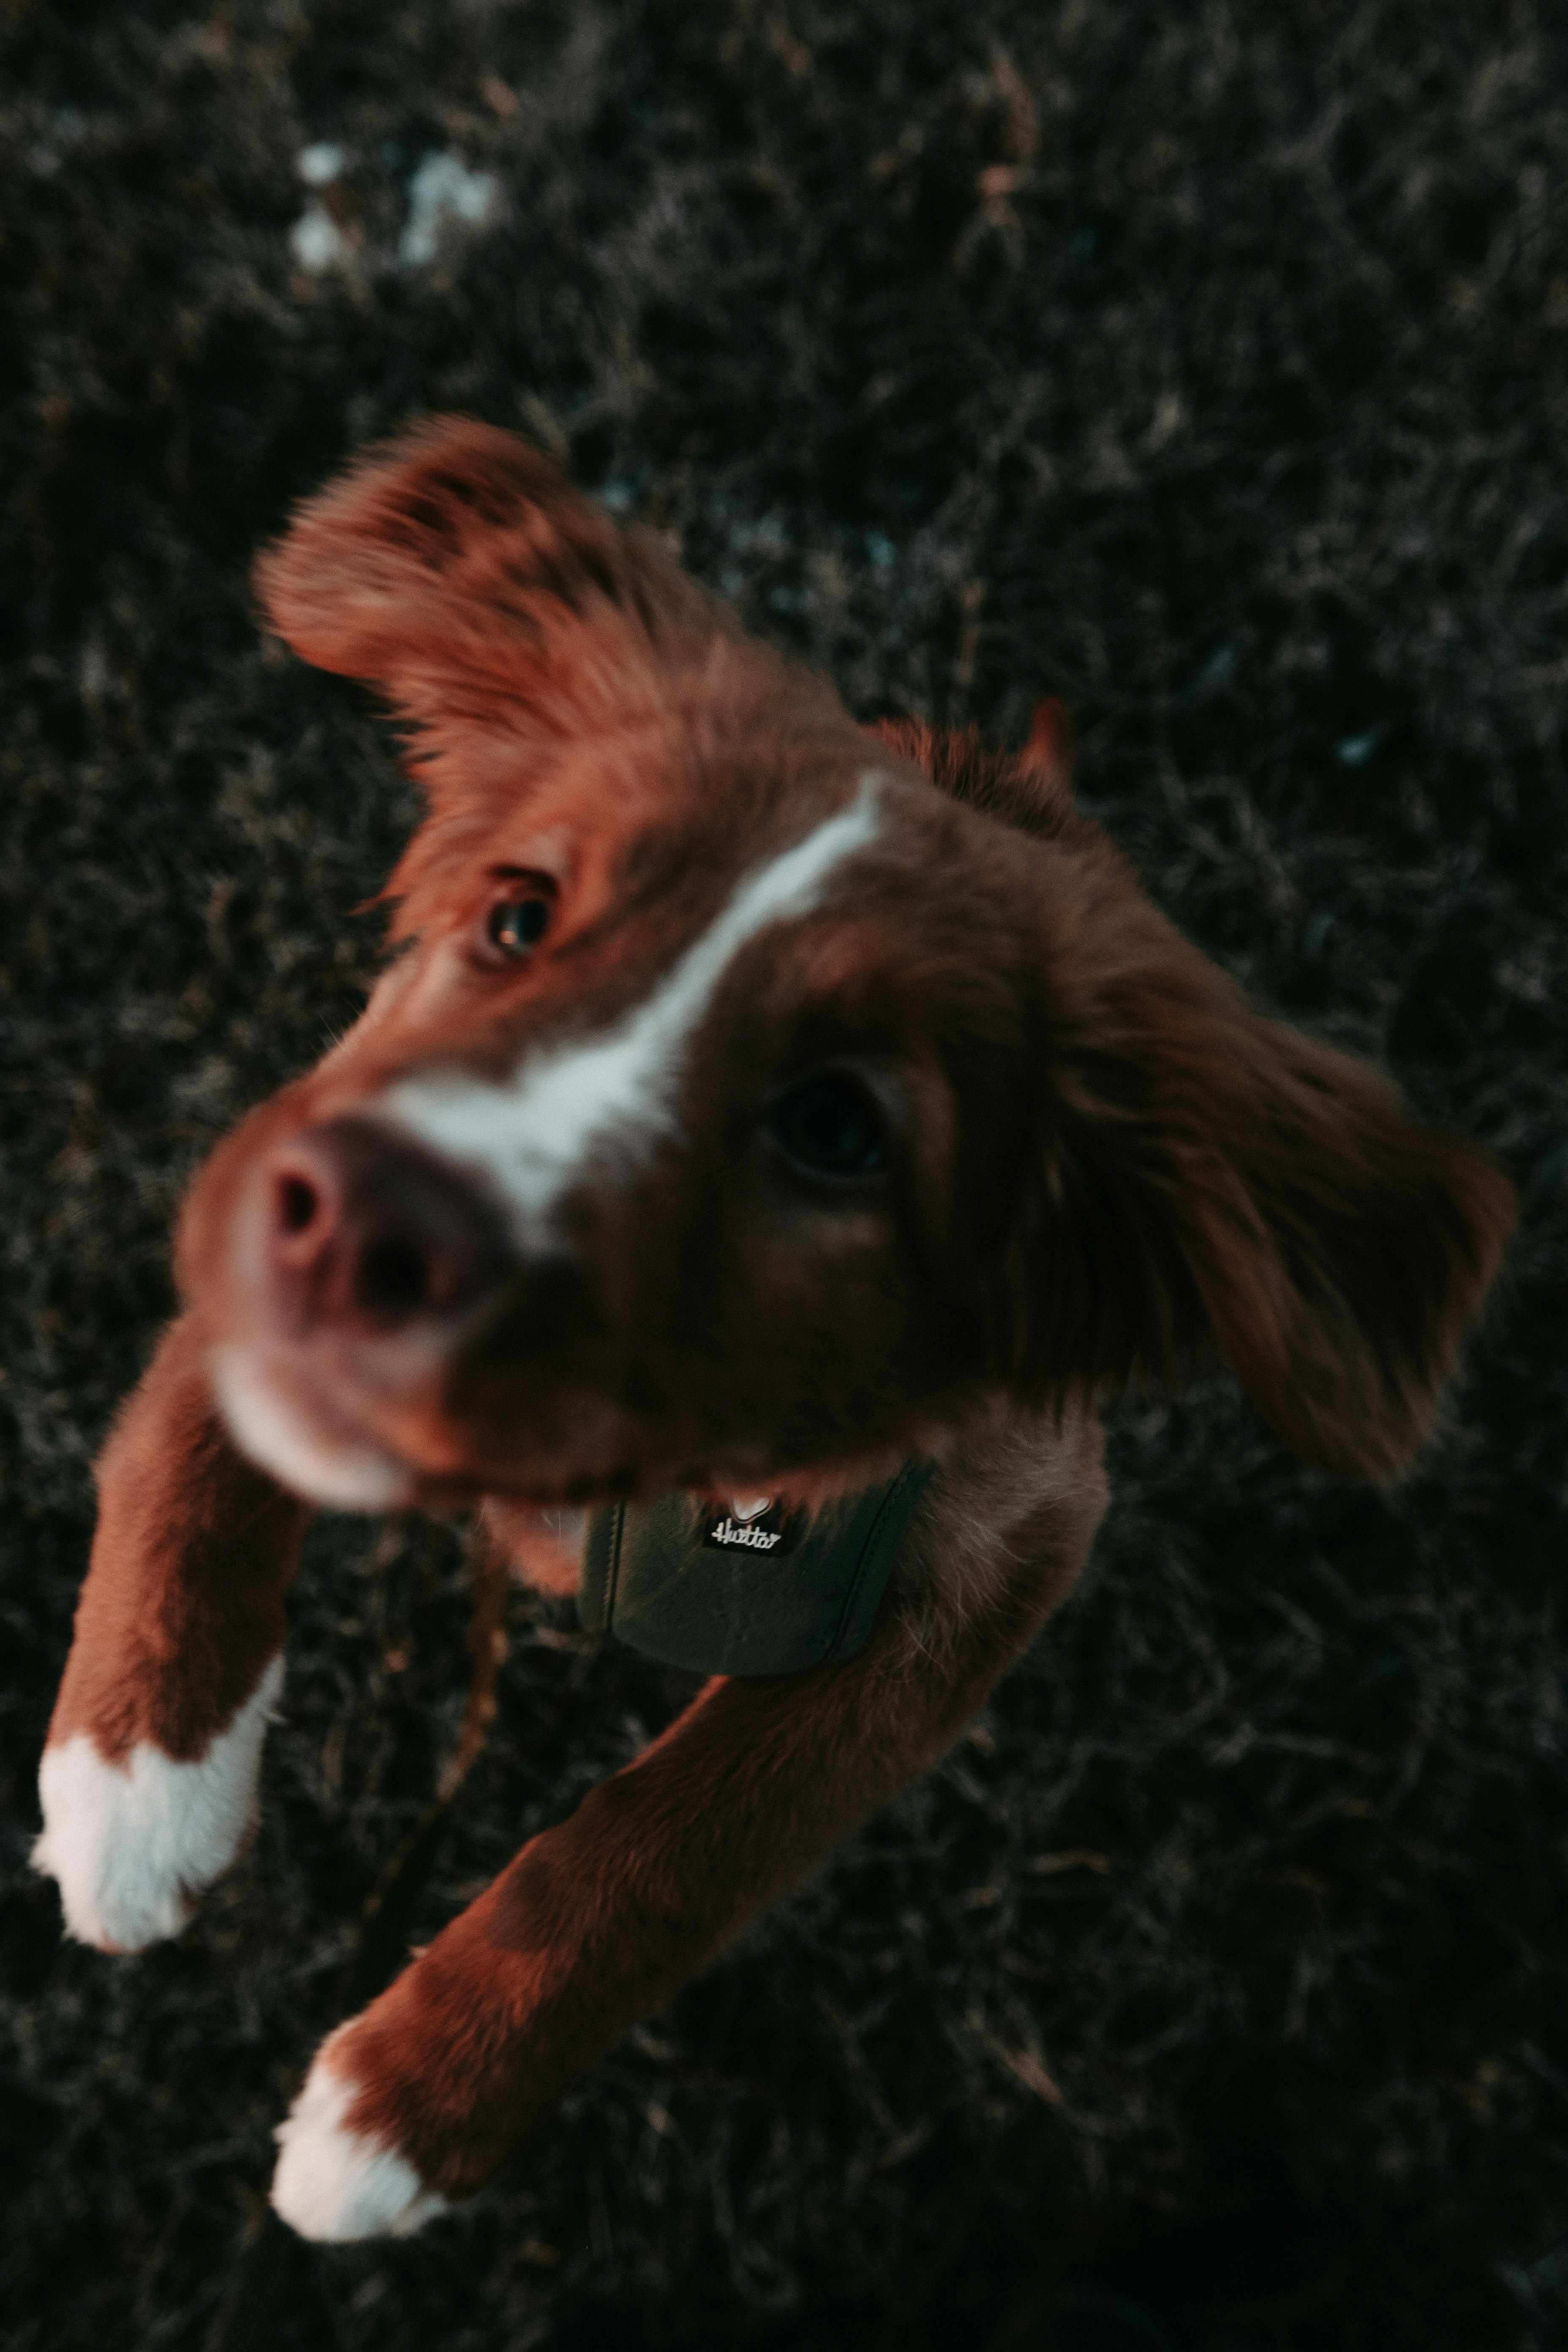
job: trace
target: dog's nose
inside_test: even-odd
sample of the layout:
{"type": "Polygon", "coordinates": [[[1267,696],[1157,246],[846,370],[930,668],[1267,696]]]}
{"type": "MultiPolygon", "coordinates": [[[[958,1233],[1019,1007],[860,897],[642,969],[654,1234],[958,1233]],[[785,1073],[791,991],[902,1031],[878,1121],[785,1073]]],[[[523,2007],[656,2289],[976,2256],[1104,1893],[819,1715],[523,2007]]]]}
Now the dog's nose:
{"type": "Polygon", "coordinates": [[[385,1332],[458,1317],[502,1287],[511,1267],[500,1213],[458,1171],[414,1142],[371,1120],[343,1117],[308,1129],[275,1154],[267,1171],[269,1270],[292,1322],[301,1328],[354,1325],[385,1332]]]}

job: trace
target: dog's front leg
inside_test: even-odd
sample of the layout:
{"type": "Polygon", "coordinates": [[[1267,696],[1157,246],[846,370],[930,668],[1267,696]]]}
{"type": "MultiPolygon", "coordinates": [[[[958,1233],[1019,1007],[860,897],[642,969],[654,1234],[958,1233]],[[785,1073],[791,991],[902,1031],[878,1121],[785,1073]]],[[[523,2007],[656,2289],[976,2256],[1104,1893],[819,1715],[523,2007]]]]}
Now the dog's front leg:
{"type": "Polygon", "coordinates": [[[134,1950],[181,1930],[201,1893],[233,1860],[252,1826],[262,1738],[281,1686],[284,1597],[296,1569],[308,1509],[237,1455],[216,1415],[200,1339],[186,1318],[170,1327],[99,1458],[99,1522],[38,1778],[45,1826],[33,1852],[36,1866],[58,1879],[68,1933],[107,1950],[134,1950]]]}
{"type": "Polygon", "coordinates": [[[845,1665],[768,1679],[716,1681],[628,1768],[594,1790],[570,1818],[530,1842],[497,1882],[415,1959],[389,1990],[325,2041],[286,2125],[272,2196],[279,2211],[302,2234],[325,2241],[406,2232],[483,2181],[552,2112],[569,2085],[633,2022],[660,2007],[769,1901],[806,1876],[837,1839],[945,1751],[1078,1573],[1103,1507],[1097,1430],[1087,1432],[1066,1491],[1035,1524],[1009,1530],[1010,1570],[998,1571],[979,1601],[914,1581],[891,1588],[866,1650],[845,1665]]]}

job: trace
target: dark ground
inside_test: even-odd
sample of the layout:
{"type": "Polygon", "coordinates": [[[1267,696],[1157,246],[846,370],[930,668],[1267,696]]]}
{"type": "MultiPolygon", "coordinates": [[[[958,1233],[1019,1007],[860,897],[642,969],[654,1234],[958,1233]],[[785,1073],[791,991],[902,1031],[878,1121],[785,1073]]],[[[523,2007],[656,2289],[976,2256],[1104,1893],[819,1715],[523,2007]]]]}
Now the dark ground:
{"type": "MultiPolygon", "coordinates": [[[[1568,2340],[1563,1407],[1568,1382],[1564,434],[1568,432],[1568,19],[1456,0],[1007,6],[999,0],[605,0],[605,5],[74,6],[12,0],[0,19],[4,726],[0,789],[3,1247],[0,2300],[17,2352],[162,2347],[500,2347],[624,2341],[634,2312],[653,2346],[978,2347],[1012,2315],[1005,2347],[1536,2347],[1568,2340]],[[1294,1467],[1223,1383],[1117,1416],[1118,1504],[1087,1587],[958,1753],[583,2086],[556,2130],[474,2208],[409,2245],[319,2254],[234,2285],[269,2169],[269,2132],[342,1992],[361,1901],[430,1790],[462,1706],[466,1602],[453,1528],[325,1523],[300,1596],[259,1844],[181,1943],[119,1964],[58,1943],[55,1894],[26,1872],[36,1763],[92,1517],[88,1463],[171,1301],[165,1237],[184,1176],[234,1115],[316,1055],[374,966],[377,925],[352,911],[383,877],[409,806],[369,705],[260,642],[245,586],[250,552],[350,447],[436,406],[516,424],[567,456],[579,479],[663,525],[760,628],[831,668],[852,704],[1019,730],[1037,694],[1063,693],[1078,716],[1083,793],[1186,929],[1284,1013],[1387,1059],[1424,1110],[1489,1142],[1527,1192],[1523,1232],[1446,1438],[1397,1494],[1352,1490],[1294,1467]],[[500,175],[503,213],[421,265],[395,258],[408,175],[435,150],[500,175]],[[300,149],[331,138],[353,151],[327,200],[357,246],[348,268],[307,277],[289,257],[300,149]]],[[[519,1601],[500,1725],[408,1926],[419,1937],[668,1713],[665,1678],[519,1601]]]]}

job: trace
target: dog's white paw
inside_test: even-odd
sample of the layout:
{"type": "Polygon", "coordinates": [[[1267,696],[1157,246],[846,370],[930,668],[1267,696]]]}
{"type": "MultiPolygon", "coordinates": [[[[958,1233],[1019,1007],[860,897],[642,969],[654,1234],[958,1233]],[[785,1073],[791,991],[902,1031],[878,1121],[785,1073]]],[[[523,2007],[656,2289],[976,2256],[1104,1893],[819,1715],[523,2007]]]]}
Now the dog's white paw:
{"type": "Polygon", "coordinates": [[[189,1922],[200,1895],[232,1864],[254,1822],[261,1747],[281,1688],[284,1664],[280,1656],[268,1663],[256,1689],[197,1761],[176,1761],[148,1743],[137,1742],[121,1764],[105,1761],[88,1732],[79,1732],[45,1751],[38,1774],[44,1827],[33,1848],[33,1865],[58,1882],[68,1934],[107,1951],[130,1952],[177,1934],[189,1922]]]}
{"type": "Polygon", "coordinates": [[[342,2120],[361,2085],[332,2067],[330,2055],[347,2026],[341,2027],[321,2044],[304,2086],[276,2134],[281,2150],[272,2182],[271,2201],[281,2218],[301,2236],[317,2242],[345,2242],[383,2235],[407,2236],[447,2207],[447,2200],[425,2186],[411,2165],[396,2149],[374,2135],[349,2130],[342,2120]]]}

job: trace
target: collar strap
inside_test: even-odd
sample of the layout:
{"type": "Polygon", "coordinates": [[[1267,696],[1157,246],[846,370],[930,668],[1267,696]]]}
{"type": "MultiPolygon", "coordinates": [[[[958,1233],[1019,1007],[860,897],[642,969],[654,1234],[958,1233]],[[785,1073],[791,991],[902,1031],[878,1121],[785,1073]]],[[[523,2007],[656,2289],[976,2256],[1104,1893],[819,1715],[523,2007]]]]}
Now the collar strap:
{"type": "Polygon", "coordinates": [[[585,1531],[578,1594],[579,1613],[587,1630],[612,1633],[629,1646],[662,1663],[701,1673],[744,1676],[783,1674],[849,1659],[864,1645],[912,1513],[937,1466],[927,1462],[906,1464],[893,1479],[808,1514],[786,1514],[761,1496],[714,1508],[682,1492],[644,1505],[612,1504],[592,1514],[585,1531]]]}

